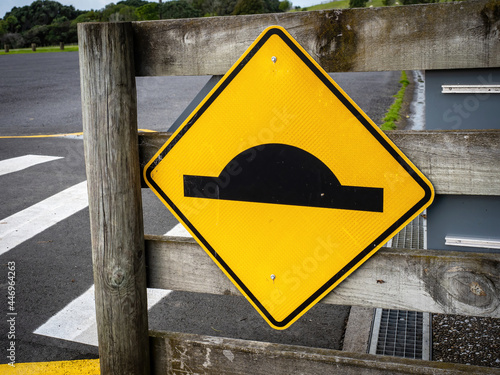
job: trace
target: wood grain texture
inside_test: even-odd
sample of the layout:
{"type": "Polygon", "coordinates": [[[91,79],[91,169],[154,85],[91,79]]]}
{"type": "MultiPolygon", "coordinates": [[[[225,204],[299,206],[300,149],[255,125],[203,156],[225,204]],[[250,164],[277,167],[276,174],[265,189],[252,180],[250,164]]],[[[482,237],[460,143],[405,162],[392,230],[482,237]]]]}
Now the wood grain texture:
{"type": "Polygon", "coordinates": [[[144,243],[137,134],[137,110],[131,23],[78,24],[85,158],[88,186],[96,308],[101,374],[149,374],[149,355],[144,243]]]}
{"type": "Polygon", "coordinates": [[[241,374],[258,375],[281,374],[308,374],[377,375],[400,374],[431,375],[486,374],[500,374],[500,369],[444,363],[358,353],[348,353],[336,350],[312,348],[298,346],[189,334],[162,332],[150,332],[152,350],[154,354],[152,359],[153,375],[166,374],[241,374]]]}
{"type": "Polygon", "coordinates": [[[141,133],[138,138],[139,150],[139,161],[140,169],[141,187],[146,188],[148,187],[145,182],[143,172],[146,165],[156,153],[165,143],[170,137],[171,133],[141,133]]]}
{"type": "Polygon", "coordinates": [[[437,194],[492,195],[500,195],[500,130],[495,130],[479,131],[391,131],[385,132],[389,137],[433,184],[437,194]]]}
{"type": "Polygon", "coordinates": [[[148,287],[164,289],[179,290],[213,294],[236,295],[242,295],[238,290],[229,280],[203,250],[199,246],[193,238],[153,236],[147,235],[146,247],[147,281],[148,287]]]}
{"type": "Polygon", "coordinates": [[[370,8],[237,16],[139,22],[133,23],[135,44],[136,72],[137,76],[172,75],[204,75],[225,74],[264,29],[272,25],[280,25],[286,28],[291,34],[327,72],[378,71],[412,69],[448,69],[494,67],[500,66],[500,42],[498,38],[500,0],[490,0],[396,7],[370,8]]]}
{"type": "MultiPolygon", "coordinates": [[[[321,301],[322,303],[421,311],[440,313],[495,317],[500,319],[500,254],[476,253],[465,253],[445,251],[390,249],[384,248],[379,251],[321,301]]],[[[231,282],[193,239],[156,236],[147,236],[146,247],[147,259],[148,287],[206,293],[232,295],[241,295],[231,282]]]]}
{"type": "MultiPolygon", "coordinates": [[[[500,195],[500,130],[477,130],[475,131],[389,131],[385,133],[422,172],[432,182],[437,194],[495,195],[500,195]]],[[[141,157],[140,164],[142,168],[156,152],[167,140],[169,135],[165,133],[146,133],[139,136],[140,153],[141,157]]],[[[142,187],[147,187],[144,182],[142,187]]]]}

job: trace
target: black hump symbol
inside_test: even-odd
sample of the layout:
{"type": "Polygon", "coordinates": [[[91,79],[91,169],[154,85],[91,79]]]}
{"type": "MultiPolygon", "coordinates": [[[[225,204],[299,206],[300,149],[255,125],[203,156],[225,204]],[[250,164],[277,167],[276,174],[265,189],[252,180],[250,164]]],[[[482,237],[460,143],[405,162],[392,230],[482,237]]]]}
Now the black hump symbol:
{"type": "Polygon", "coordinates": [[[331,170],[320,160],[313,155],[299,148],[288,145],[271,143],[250,148],[237,155],[223,170],[218,177],[184,175],[184,196],[189,197],[241,201],[265,203],[366,211],[377,212],[383,212],[383,188],[348,186],[342,186],[331,170]]]}

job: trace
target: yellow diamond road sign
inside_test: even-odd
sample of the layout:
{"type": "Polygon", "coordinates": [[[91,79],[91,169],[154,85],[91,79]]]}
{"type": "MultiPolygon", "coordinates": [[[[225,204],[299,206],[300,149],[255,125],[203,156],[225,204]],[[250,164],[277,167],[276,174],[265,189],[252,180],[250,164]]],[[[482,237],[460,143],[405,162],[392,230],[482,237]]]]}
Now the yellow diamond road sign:
{"type": "Polygon", "coordinates": [[[151,160],[144,171],[148,185],[188,230],[213,260],[271,326],[280,330],[288,327],[372,255],[389,239],[430,204],[434,195],[432,185],[287,32],[283,28],[274,26],[263,32],[151,160]]]}

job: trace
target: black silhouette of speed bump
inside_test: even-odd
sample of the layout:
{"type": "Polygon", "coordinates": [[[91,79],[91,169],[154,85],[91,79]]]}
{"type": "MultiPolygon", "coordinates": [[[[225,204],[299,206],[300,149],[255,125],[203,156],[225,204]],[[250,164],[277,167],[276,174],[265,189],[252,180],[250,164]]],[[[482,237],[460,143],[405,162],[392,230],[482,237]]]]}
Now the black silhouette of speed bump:
{"type": "Polygon", "coordinates": [[[223,170],[217,177],[204,176],[184,175],[184,195],[188,197],[264,203],[315,207],[376,212],[383,212],[383,188],[354,186],[343,186],[332,172],[323,162],[313,155],[299,148],[284,144],[271,143],[250,148],[237,155],[223,170]]]}

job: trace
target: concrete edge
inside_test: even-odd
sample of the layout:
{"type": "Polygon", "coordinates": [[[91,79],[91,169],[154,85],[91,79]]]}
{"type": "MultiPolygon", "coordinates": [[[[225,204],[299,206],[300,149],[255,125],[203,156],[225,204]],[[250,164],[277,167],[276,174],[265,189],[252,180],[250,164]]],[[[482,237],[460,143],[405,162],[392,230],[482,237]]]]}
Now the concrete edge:
{"type": "Polygon", "coordinates": [[[358,353],[367,353],[369,343],[372,324],[375,309],[371,308],[352,306],[349,315],[346,327],[342,351],[358,353]]]}

